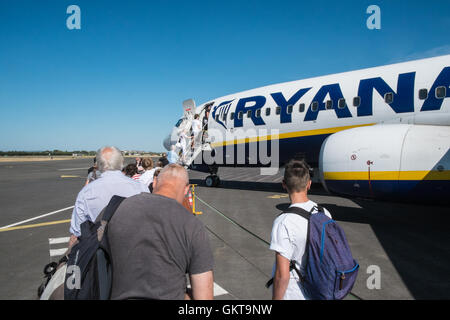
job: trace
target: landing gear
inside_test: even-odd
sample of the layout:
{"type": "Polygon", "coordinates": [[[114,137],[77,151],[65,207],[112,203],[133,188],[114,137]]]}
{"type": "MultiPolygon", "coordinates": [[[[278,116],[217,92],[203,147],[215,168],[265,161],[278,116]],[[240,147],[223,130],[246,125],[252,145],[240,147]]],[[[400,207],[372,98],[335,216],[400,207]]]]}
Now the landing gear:
{"type": "Polygon", "coordinates": [[[210,175],[206,177],[205,182],[206,186],[209,187],[217,187],[220,183],[220,178],[216,175],[210,175]]]}

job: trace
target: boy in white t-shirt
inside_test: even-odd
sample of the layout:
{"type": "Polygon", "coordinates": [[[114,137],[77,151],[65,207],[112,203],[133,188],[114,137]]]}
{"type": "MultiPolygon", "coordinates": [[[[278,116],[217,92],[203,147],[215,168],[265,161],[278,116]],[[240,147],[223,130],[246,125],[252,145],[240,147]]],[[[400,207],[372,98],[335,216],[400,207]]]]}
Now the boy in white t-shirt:
{"type": "MultiPolygon", "coordinates": [[[[275,251],[275,261],[273,269],[273,294],[272,298],[275,300],[301,300],[308,299],[304,292],[298,275],[294,269],[290,271],[290,261],[293,260],[297,261],[296,269],[303,271],[305,263],[305,251],[308,226],[308,221],[300,215],[286,213],[278,216],[275,220],[272,228],[270,249],[275,251]]],[[[309,212],[313,213],[317,213],[316,203],[308,199],[307,194],[311,186],[309,167],[305,161],[301,160],[292,160],[286,165],[283,182],[283,186],[289,194],[291,205],[290,207],[299,207],[309,212]]],[[[331,218],[330,212],[324,209],[326,215],[331,218]]]]}
{"type": "Polygon", "coordinates": [[[194,119],[192,122],[192,126],[193,140],[192,148],[194,148],[199,144],[201,136],[202,128],[202,124],[200,120],[199,119],[199,115],[197,114],[195,114],[194,119]]]}

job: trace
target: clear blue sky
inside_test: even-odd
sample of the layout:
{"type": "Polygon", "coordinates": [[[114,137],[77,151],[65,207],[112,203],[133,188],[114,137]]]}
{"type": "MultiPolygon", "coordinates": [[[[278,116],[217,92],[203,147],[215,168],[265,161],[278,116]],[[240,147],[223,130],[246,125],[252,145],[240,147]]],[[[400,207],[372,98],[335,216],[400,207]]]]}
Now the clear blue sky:
{"type": "Polygon", "coordinates": [[[450,53],[450,0],[418,1],[244,1],[169,1],[31,0],[0,0],[0,150],[42,150],[49,149],[72,150],[95,150],[104,145],[115,145],[122,149],[163,151],[162,140],[181,115],[181,102],[192,97],[198,104],[219,96],[270,84],[414,59],[450,53]],[[81,10],[81,30],[69,30],[66,26],[67,6],[77,4],[81,10]],[[369,30],[366,26],[367,6],[377,4],[381,10],[381,30],[369,30]]]}

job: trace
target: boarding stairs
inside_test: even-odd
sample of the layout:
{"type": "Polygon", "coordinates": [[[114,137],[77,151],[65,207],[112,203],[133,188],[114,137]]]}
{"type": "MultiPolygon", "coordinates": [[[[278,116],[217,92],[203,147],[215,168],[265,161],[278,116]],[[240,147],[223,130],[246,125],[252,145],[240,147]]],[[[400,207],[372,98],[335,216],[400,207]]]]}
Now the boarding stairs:
{"type": "MultiPolygon", "coordinates": [[[[212,151],[211,142],[206,132],[202,130],[196,137],[191,137],[192,120],[194,120],[195,110],[196,112],[195,102],[191,99],[183,101],[184,116],[183,114],[184,121],[180,127],[179,136],[181,143],[184,147],[180,147],[179,150],[180,158],[179,156],[178,164],[182,165],[187,169],[200,154],[201,152],[206,151],[212,151]]],[[[204,110],[202,110],[199,115],[201,120],[204,114],[204,110]]]]}
{"type": "Polygon", "coordinates": [[[202,143],[198,143],[192,150],[188,150],[184,156],[179,159],[183,162],[181,164],[186,168],[188,168],[201,152],[206,151],[212,151],[212,149],[210,144],[210,142],[206,142],[206,141],[202,143]]]}

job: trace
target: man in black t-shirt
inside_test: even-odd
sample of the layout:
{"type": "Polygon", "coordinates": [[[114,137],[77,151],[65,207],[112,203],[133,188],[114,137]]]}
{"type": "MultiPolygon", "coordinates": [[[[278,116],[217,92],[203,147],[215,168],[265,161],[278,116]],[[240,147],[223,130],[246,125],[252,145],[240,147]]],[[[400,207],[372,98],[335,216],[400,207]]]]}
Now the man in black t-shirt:
{"type": "Polygon", "coordinates": [[[176,164],[168,164],[159,174],[154,182],[154,190],[153,194],[142,193],[125,199],[119,207],[108,225],[108,239],[110,244],[114,274],[113,278],[111,299],[189,299],[213,299],[213,257],[205,227],[199,219],[188,212],[181,204],[189,187],[188,175],[184,168],[176,164]],[[186,273],[190,278],[192,296],[188,296],[186,287],[186,273]]]}

